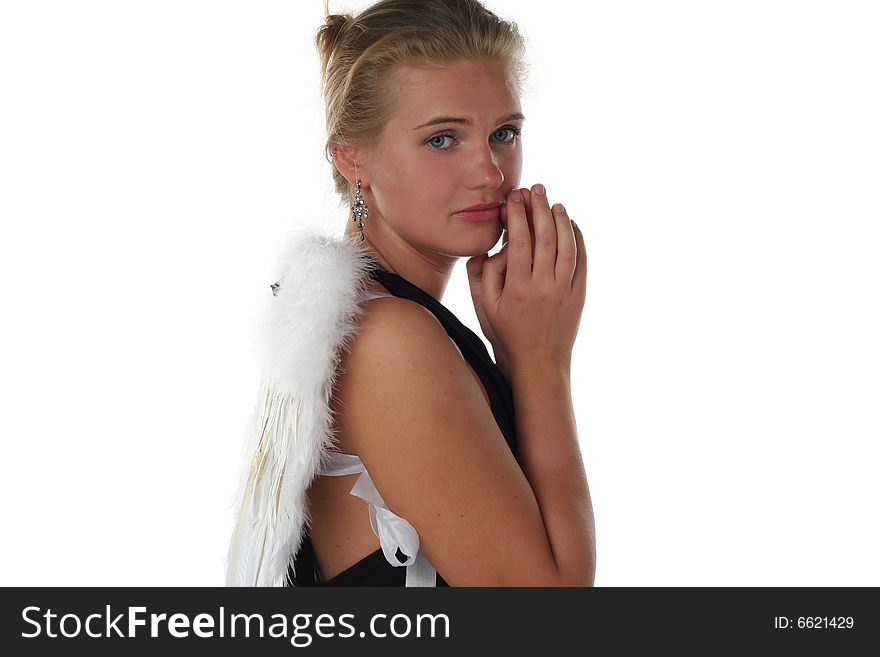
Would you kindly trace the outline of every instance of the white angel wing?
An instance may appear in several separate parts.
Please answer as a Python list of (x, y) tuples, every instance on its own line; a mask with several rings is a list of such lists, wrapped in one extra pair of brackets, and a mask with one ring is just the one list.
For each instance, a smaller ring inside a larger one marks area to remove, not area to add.
[(300, 546), (304, 526), (309, 522), (307, 505), (305, 475), (317, 470), (321, 456), (302, 433), (303, 398), (284, 394), (265, 377), (260, 388), (258, 405), (252, 416), (246, 440), (247, 454), (251, 455), (250, 467), (245, 470), (236, 501), (237, 515), (227, 561), (227, 586), (283, 586), (287, 570)]
[(327, 451), (334, 441), (329, 402), (341, 353), (355, 331), (369, 260), (351, 238), (337, 239), (303, 230), (289, 239), (281, 254), (279, 285), (272, 285), (274, 297), (268, 302), (259, 327), (263, 372), (257, 403), (247, 429), (242, 471), (235, 501), (236, 515), (226, 563), (226, 586), (283, 586), (310, 520), (306, 490), (327, 458)]

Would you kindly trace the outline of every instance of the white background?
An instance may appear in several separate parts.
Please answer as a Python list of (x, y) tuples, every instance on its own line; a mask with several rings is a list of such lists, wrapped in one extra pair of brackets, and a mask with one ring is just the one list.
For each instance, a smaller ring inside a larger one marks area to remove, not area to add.
[[(533, 87), (524, 100), (524, 186), (544, 181), (552, 201), (563, 201), (585, 231), (590, 256), (587, 301), (576, 350), (574, 390), (579, 431), (594, 504), (598, 539), (597, 585), (879, 585), (878, 460), (880, 221), (880, 12), (874, 2), (804, 1), (488, 1), (487, 6), (518, 23), (529, 39)], [(323, 119), (313, 35), (324, 15), (321, 1), (30, 1), (0, 3), (0, 332), (3, 539), (0, 543), (0, 585), (221, 585), (244, 430), (256, 398), (258, 374), (250, 330), (280, 243), (298, 221), (342, 228), (347, 219), (332, 192), (329, 165), (322, 159)], [(461, 262), (443, 300), (465, 323), (477, 328)], [(336, 12), (365, 4), (330, 2)]]

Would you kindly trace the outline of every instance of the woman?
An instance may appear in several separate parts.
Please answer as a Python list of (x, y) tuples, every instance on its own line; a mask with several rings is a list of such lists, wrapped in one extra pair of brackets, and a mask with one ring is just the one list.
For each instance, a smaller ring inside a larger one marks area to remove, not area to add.
[[(502, 21), (475, 0), (384, 0), (353, 17), (330, 15), (317, 34), (327, 108), (328, 147), (337, 191), (353, 205), (344, 243), (295, 241), (287, 250), (292, 269), (274, 289), (301, 303), (356, 294), (356, 310), (336, 304), (337, 317), (352, 317), (352, 330), (334, 335), (326, 430), (307, 429), (286, 410), (266, 412), (274, 393), (254, 421), (254, 460), (243, 481), (238, 525), (230, 554), (230, 583), (278, 583), (279, 564), (289, 565), (284, 585), (591, 586), (594, 580), (595, 548), (591, 501), (578, 444), (570, 391), (571, 354), (585, 298), (586, 255), (582, 233), (560, 204), (551, 205), (543, 185), (518, 189), (522, 162), (520, 89), (523, 73), (523, 42), (514, 24)], [(439, 303), (455, 262), (467, 256), (467, 272), (477, 317), (496, 358), (494, 363), (480, 340)], [(322, 254), (314, 268), (302, 267), (300, 253), (344, 253), (333, 267)], [(283, 333), (307, 339), (323, 329), (284, 324)], [(335, 291), (334, 268), (347, 270), (348, 286)], [(234, 574), (257, 571), (272, 562), (272, 578)], [(276, 408), (291, 409), (300, 382), (292, 381), (290, 397)], [(321, 419), (320, 401), (311, 401), (305, 417)], [(308, 370), (295, 358), (282, 376)], [(276, 467), (272, 486), (264, 487), (268, 467)], [(504, 246), (495, 256), (486, 255), (501, 238)], [(309, 281), (327, 278), (326, 290)]]

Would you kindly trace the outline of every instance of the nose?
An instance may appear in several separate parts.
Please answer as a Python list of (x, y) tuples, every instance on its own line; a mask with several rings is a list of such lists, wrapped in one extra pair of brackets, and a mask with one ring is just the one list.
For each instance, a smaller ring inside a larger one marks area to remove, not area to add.
[(479, 189), (481, 188), (493, 190), (500, 188), (503, 184), (505, 179), (504, 174), (499, 165), (498, 157), (488, 143), (482, 145), (474, 155), (473, 166), (470, 176), (471, 183), (470, 187), (473, 189)]

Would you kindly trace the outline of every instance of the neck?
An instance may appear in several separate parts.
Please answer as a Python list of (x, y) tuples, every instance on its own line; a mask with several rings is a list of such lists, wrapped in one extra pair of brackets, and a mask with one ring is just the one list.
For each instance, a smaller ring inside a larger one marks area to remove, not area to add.
[[(440, 254), (422, 251), (397, 236), (376, 235), (365, 225), (365, 239), (360, 244), (361, 248), (385, 269), (402, 277), (425, 292), (438, 301), (441, 301), (457, 258)], [(356, 235), (360, 232), (352, 224), (346, 228), (346, 235)]]

